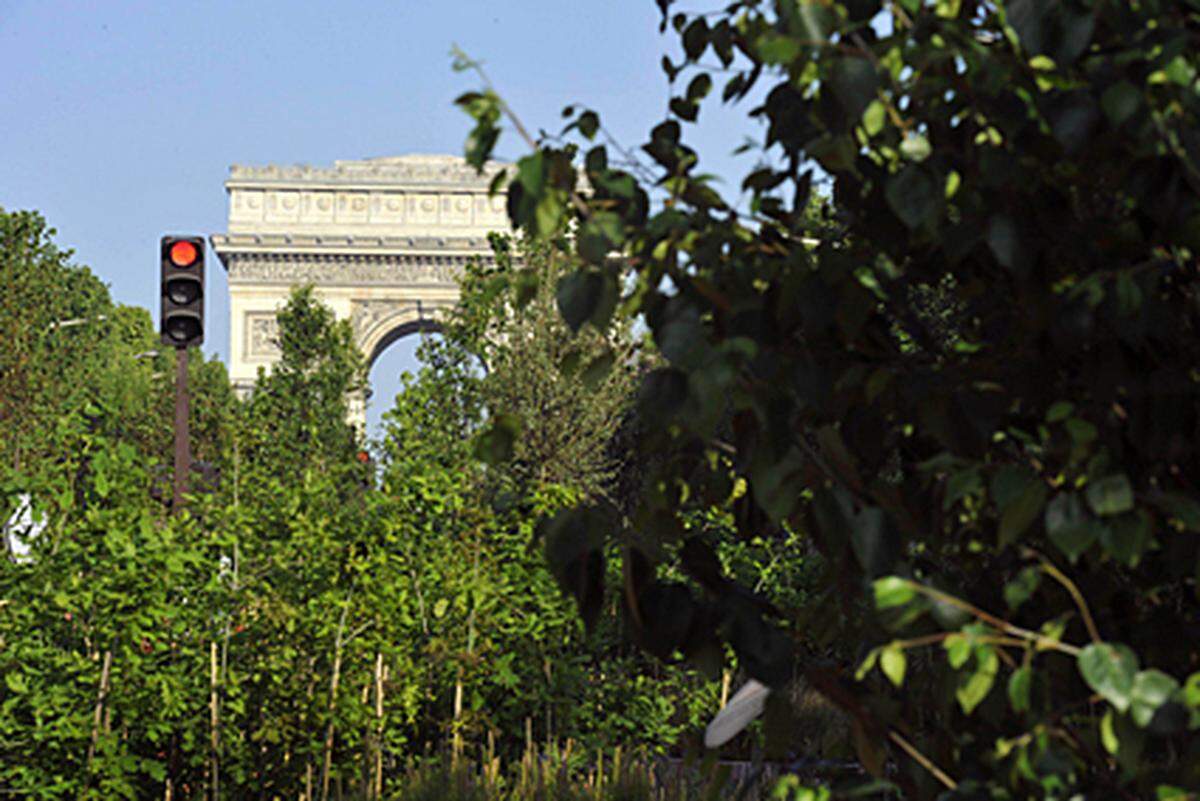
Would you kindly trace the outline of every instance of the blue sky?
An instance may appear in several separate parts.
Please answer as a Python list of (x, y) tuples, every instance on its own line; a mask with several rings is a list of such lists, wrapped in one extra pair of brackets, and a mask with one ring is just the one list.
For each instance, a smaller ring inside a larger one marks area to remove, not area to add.
[[(562, 106), (578, 101), (596, 109), (621, 142), (635, 146), (662, 116), (670, 93), (658, 65), (663, 52), (675, 52), (673, 38), (657, 33), (658, 12), (652, 0), (470, 0), (315, 3), (249, 0), (239, 2), (0, 0), (0, 207), (38, 209), (58, 231), (57, 241), (108, 283), (116, 300), (157, 311), (157, 241), (162, 234), (223, 232), (227, 213), (223, 182), (232, 163), (329, 165), (335, 160), (418, 153), (459, 153), (470, 121), (451, 104), (454, 96), (478, 87), (473, 75), (451, 71), (449, 51), (454, 43), (483, 62), (500, 91), (531, 128), (558, 131)], [(706, 108), (699, 145), (720, 174), (733, 174), (730, 153), (751, 131), (732, 114)], [(373, 368), (372, 420), (391, 405), (400, 370), (413, 368), (413, 337), (393, 345)], [(205, 350), (225, 359), (229, 348), (224, 269), (210, 256)], [(498, 155), (515, 158), (523, 152), (514, 136), (504, 137)]]

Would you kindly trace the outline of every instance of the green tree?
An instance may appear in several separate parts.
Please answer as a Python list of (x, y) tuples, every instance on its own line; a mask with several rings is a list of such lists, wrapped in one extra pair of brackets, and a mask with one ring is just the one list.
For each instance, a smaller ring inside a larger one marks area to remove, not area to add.
[[(637, 513), (623, 520), (581, 509), (563, 527), (556, 569), (579, 576), (609, 534), (634, 526), (674, 540), (687, 497), (729, 509), (744, 536), (788, 528), (807, 532), (829, 566), (826, 589), (801, 606), (791, 629), (715, 569), (703, 542), (680, 553), (690, 583), (670, 585), (630, 569), (626, 589), (655, 638), (699, 657), (718, 633), (757, 680), (780, 687), (798, 672), (847, 711), (862, 765), (910, 797), (1181, 797), (1200, 784), (1200, 678), (1194, 626), (1198, 561), (1196, 254), (1200, 199), (1196, 38), (1200, 11), (1193, 2), (928, 1), (738, 2), (710, 14), (675, 13), (664, 0), (662, 29), (676, 31), (682, 52), (662, 62), (676, 96), (641, 150), (650, 162), (625, 170), (609, 159), (596, 112), (574, 109), (566, 131), (580, 143), (531, 142), (507, 186), (512, 221), (532, 236), (551, 236), (570, 219), (582, 268), (559, 284), (559, 305), (569, 326), (606, 325), (613, 309), (645, 319), (666, 362), (642, 381), (641, 414), (655, 422), (642, 444), (661, 455)], [(719, 77), (723, 102), (762, 97), (749, 114), (762, 130), (761, 161), (743, 177), (743, 201), (721, 197), (685, 139)], [(477, 120), (466, 155), (482, 165), (506, 108), (490, 86), (459, 101)], [(804, 211), (816, 183), (828, 184), (842, 235), (813, 241)], [(808, 656), (829, 642), (861, 642), (866, 660), (829, 669)], [(598, 604), (600, 584), (576, 581), (581, 605)], [(671, 593), (669, 613), (645, 603)], [(663, 619), (707, 621), (701, 632)]]
[(317, 299), (311, 286), (295, 288), (287, 304), (278, 314), (280, 358), (268, 372), (263, 371), (245, 407), (245, 423), (239, 446), (245, 465), (257, 469), (257, 474), (283, 484), (295, 483), (307, 476), (355, 464), (353, 459), (360, 438), (348, 420), (348, 398), (365, 390), (365, 370), (348, 322), (336, 320), (332, 311)]
[[(431, 658), (422, 739), (480, 740), (490, 732), (502, 754), (522, 752), (527, 724), (537, 741), (570, 739), (603, 750), (617, 743), (666, 748), (715, 696), (717, 690), (689, 673), (652, 664), (622, 641), (619, 603), (610, 604), (589, 641), (536, 547), (536, 521), (584, 497), (603, 499), (612, 493), (621, 463), (614, 440), (631, 404), (639, 353), (626, 329), (570, 333), (556, 311), (555, 288), (569, 261), (542, 244), (494, 239), (495, 264), (470, 266), (462, 277), (460, 302), (445, 322), (441, 337), (424, 340), (418, 351), (423, 368), (407, 380), (386, 420), (383, 494), (395, 500), (401, 552), (411, 571), (410, 594), (419, 601), (421, 647)], [(474, 460), (474, 452), (490, 458), (488, 467)]]

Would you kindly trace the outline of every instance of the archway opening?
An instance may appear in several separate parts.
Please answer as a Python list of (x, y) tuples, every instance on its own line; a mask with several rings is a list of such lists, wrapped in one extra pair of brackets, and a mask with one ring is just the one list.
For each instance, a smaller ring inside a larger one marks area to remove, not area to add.
[(416, 375), (421, 366), (416, 353), (424, 338), (441, 336), (438, 324), (427, 319), (399, 326), (383, 337), (370, 354), (368, 381), (371, 393), (367, 403), (366, 416), (366, 434), (369, 440), (378, 441), (383, 435), (383, 414), (394, 407), (396, 395), (401, 390), (401, 376), (405, 373)]

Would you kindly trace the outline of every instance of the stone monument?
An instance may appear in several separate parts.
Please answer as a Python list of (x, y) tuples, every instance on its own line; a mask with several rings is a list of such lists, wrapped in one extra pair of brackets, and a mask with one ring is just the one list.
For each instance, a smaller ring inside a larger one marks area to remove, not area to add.
[[(503, 194), (489, 198), (488, 187), (502, 165), (489, 165), (481, 176), (459, 156), (416, 155), (337, 162), (330, 168), (234, 165), (225, 184), (229, 199), (228, 233), (212, 235), (211, 244), (228, 273), (230, 320), (229, 374), (235, 388), (242, 396), (252, 388), (259, 368), (268, 368), (278, 356), (275, 315), (295, 285), (312, 284), (317, 294), (340, 318), (350, 320), (356, 340), (369, 365), (391, 342), (412, 332), (435, 328), (442, 313), (457, 301), (456, 276), (470, 258), (491, 259), (488, 232), (509, 230)], [(352, 399), (352, 420), (365, 420), (361, 399)]]

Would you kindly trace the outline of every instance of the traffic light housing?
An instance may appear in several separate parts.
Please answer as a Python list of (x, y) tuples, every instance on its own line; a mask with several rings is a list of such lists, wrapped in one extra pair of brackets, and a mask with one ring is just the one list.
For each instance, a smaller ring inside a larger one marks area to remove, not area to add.
[(160, 284), (161, 300), (160, 331), (164, 345), (182, 348), (203, 343), (204, 329), (203, 305), (205, 276), (204, 271), (205, 242), (203, 237), (189, 236), (164, 236), (160, 243)]

